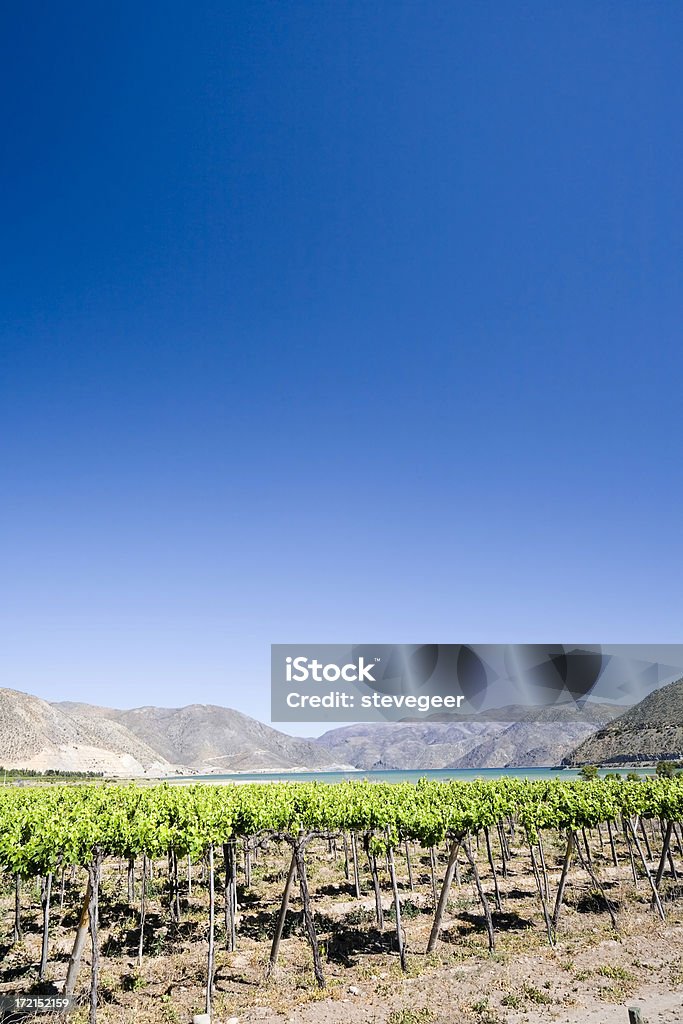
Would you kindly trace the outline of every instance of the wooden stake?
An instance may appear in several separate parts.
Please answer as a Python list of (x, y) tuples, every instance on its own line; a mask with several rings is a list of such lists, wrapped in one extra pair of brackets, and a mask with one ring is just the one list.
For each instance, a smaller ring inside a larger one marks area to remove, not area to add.
[(384, 927), (384, 922), (381, 891), (376, 856), (370, 849), (371, 833), (365, 833), (364, 838), (364, 847), (370, 868), (375, 899), (376, 919), (379, 930), (382, 931)]
[(207, 968), (207, 976), (205, 1010), (206, 1014), (210, 1016), (213, 990), (215, 945), (215, 898), (214, 875), (214, 846), (210, 843), (208, 853), (209, 899), (209, 922)]
[(429, 939), (427, 946), (427, 953), (432, 952), (438, 939), (447, 907), (448, 897), (453, 880), (457, 860), (457, 856), (460, 843), (458, 840), (453, 840), (449, 854), (448, 862)]
[(465, 839), (464, 846), (466, 855), (471, 867), (479, 897), (484, 913), (488, 935), (489, 947), (489, 951), (495, 950), (495, 937), (491, 912), (489, 904), (482, 886), (480, 877), (477, 869), (476, 862), (472, 854), (469, 839)]
[(409, 885), (411, 892), (414, 892), (414, 887), (412, 870), (410, 858), (409, 845), (406, 839), (404, 846), (408, 873)]
[(608, 819), (607, 826), (609, 839), (613, 864), (617, 868), (619, 865), (612, 829), (612, 824)]
[(436, 865), (436, 859), (434, 847), (433, 846), (429, 848), (430, 859), (431, 879), (433, 898), (433, 904), (434, 910), (436, 910), (437, 902), (436, 873), (435, 869)]
[(63, 994), (68, 996), (73, 995), (77, 979), (88, 930), (89, 914), (90, 903), (92, 898), (92, 890), (90, 876), (88, 874), (88, 883), (80, 914), (71, 955), (69, 961)]
[(358, 899), (361, 897), (360, 876), (358, 858), (357, 839), (356, 835), (353, 831), (351, 834), (351, 849), (353, 864), (354, 885), (356, 898)]
[(280, 945), (289, 904), (291, 889), (293, 884), (296, 865), (296, 857), (293, 851), (291, 859), (275, 931), (272, 942), (269, 960), (265, 973), (266, 980), (269, 979), (277, 963)]
[(50, 906), (53, 875), (50, 871), (44, 878), (41, 883), (41, 900), (43, 920), (42, 927), (41, 961), (39, 971), (39, 981), (44, 982), (47, 970), (50, 914)]
[(88, 873), (92, 895), (88, 905), (88, 912), (91, 940), (91, 977), (89, 1015), (89, 1024), (96, 1024), (98, 996), (99, 966), (98, 919), (98, 905), (102, 858), (102, 852), (96, 847), (93, 859), (88, 866)]
[(556, 932), (568, 873), (570, 866), (574, 843), (572, 831), (568, 829), (567, 838), (567, 843), (558, 890), (552, 920), (553, 931)]
[(315, 927), (307, 881), (304, 853), (304, 843), (300, 841), (295, 844), (294, 849), (297, 870), (299, 877), (300, 892), (303, 906), (304, 920), (312, 952), (315, 979), (320, 988), (325, 988), (325, 981)]
[(234, 951), (236, 946), (236, 923), (237, 903), (236, 870), (235, 841), (232, 839), (223, 844), (225, 874), (224, 891), (224, 913), (226, 936), (226, 950), (230, 952)]
[(15, 885), (14, 890), (15, 900), (14, 902), (15, 908), (13, 934), (13, 943), (17, 943), (23, 939), (23, 932), (21, 920), (21, 873), (15, 872)]
[(614, 909), (607, 895), (602, 883), (596, 874), (591, 863), (587, 862), (584, 858), (576, 835), (574, 833), (573, 838), (575, 847), (582, 865), (595, 885), (601, 893), (608, 909), (613, 927), (617, 931), (618, 927)]
[(554, 946), (554, 938), (552, 926), (548, 910), (546, 899), (533, 848), (531, 841), (529, 841), (529, 846), (532, 868), (536, 883), (542, 907), (549, 945)]
[(662, 921), (664, 921), (665, 917), (658, 890), (646, 860), (635, 829), (630, 819), (627, 819), (627, 824), (630, 829), (635, 846), (644, 868), (646, 876), (651, 887), (656, 908)]
[(142, 963), (144, 941), (144, 932), (146, 912), (146, 893), (147, 871), (148, 860), (145, 854), (143, 855), (140, 904), (140, 930), (138, 952), (137, 962), (140, 967)]
[(406, 973), (407, 967), (406, 952), (402, 928), (400, 901), (399, 897), (394, 858), (392, 845), (388, 845), (388, 854), (389, 870), (392, 886), (395, 912), (397, 941), (401, 966), (402, 970)]
[(629, 855), (634, 887), (638, 890), (638, 880), (631, 840), (626, 825), (625, 819), (622, 819), (622, 826), (627, 845)]
[(493, 879), (495, 896), (496, 908), (498, 912), (502, 912), (502, 906), (499, 886), (495, 866), (493, 859), (489, 831), (487, 827), (484, 829), (486, 845), (487, 856)]

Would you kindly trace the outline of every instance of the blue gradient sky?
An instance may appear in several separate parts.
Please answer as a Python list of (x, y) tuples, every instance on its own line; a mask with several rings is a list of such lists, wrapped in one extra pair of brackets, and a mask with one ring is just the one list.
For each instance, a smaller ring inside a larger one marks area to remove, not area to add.
[(672, 2), (473, 3), (135, 3), (11, 4), (3, 12), (2, 333), (0, 372), (0, 683), (43, 696), (119, 705), (219, 702), (268, 720), (270, 642), (681, 641), (681, 352), (683, 240), (683, 76), (683, 6)]

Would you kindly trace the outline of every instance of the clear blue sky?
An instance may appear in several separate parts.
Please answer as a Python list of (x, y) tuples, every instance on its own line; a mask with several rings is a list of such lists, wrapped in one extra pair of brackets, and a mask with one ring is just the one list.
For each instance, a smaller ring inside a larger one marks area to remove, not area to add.
[(3, 11), (2, 332), (0, 375), (0, 683), (53, 699), (84, 699), (118, 706), (220, 702), (269, 719), (269, 642), (681, 641), (681, 423), (683, 216), (683, 6), (673, 2), (234, 2), (89, 4), (11, 4)]

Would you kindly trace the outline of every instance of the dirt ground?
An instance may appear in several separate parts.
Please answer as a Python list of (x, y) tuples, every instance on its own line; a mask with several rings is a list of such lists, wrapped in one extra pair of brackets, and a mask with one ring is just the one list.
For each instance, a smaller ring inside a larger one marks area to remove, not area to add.
[[(650, 889), (644, 876), (635, 888), (626, 849), (620, 849), (620, 868), (615, 868), (594, 834), (591, 843), (595, 865), (617, 915), (618, 931), (614, 932), (602, 898), (581, 868), (570, 873), (555, 948), (549, 947), (540, 900), (526, 850), (519, 846), (505, 879), (499, 876), (503, 912), (494, 914), (496, 949), (489, 954), (481, 904), (463, 857), (459, 884), (453, 884), (443, 933), (434, 953), (424, 953), (434, 913), (429, 858), (417, 845), (410, 852), (415, 887), (410, 890), (405, 855), (396, 856), (408, 956), (407, 974), (399, 966), (389, 876), (382, 870), (385, 930), (377, 929), (369, 870), (361, 853), (362, 898), (358, 900), (345, 876), (343, 853), (330, 854), (326, 843), (311, 845), (307, 863), (327, 986), (323, 991), (315, 985), (297, 890), (293, 895), (277, 967), (269, 983), (263, 980), (272, 932), (288, 864), (288, 847), (271, 845), (254, 864), (251, 888), (240, 886), (237, 952), (225, 952), (219, 883), (214, 1021), (269, 1024), (543, 1024), (628, 1024), (628, 1006), (641, 1006), (647, 1024), (683, 1024), (683, 884), (670, 878), (662, 883), (666, 920), (663, 924), (650, 908)], [(101, 1002), (97, 1017), (101, 1024), (185, 1024), (203, 1009), (206, 978), (207, 893), (196, 864), (191, 896), (184, 876), (181, 925), (170, 924), (165, 867), (160, 861), (149, 887), (145, 950), (141, 968), (137, 966), (139, 877), (134, 904), (128, 905), (125, 872), (112, 862), (107, 865), (100, 908)], [(25, 885), (24, 941), (12, 947), (12, 880), (2, 880), (2, 928), (0, 932), (0, 992), (42, 991), (36, 980), (40, 949), (40, 918), (37, 886)], [(82, 872), (66, 884), (63, 910), (56, 882), (47, 991), (57, 991), (64, 978), (86, 876)], [(552, 904), (563, 850), (548, 836), (545, 840)], [(492, 899), (492, 877), (483, 853), (479, 863), (485, 890)], [(85, 957), (78, 988), (84, 1000), (89, 978), (89, 959)], [(85, 1024), (88, 1008), (82, 1004), (69, 1018), (72, 1024)], [(445, 871), (446, 851), (439, 851), (438, 882)], [(675, 866), (683, 876), (683, 863), (677, 857)]]

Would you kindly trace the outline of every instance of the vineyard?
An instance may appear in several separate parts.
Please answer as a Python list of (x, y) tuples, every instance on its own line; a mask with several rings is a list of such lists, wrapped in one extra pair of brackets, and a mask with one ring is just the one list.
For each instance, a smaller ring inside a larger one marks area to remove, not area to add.
[[(626, 906), (639, 906), (654, 922), (678, 921), (683, 865), (683, 782), (679, 779), (538, 781), (378, 783), (152, 786), (95, 785), (0, 789), (0, 861), (4, 915), (0, 992), (56, 993), (78, 999), (75, 1020), (123, 1021), (125, 1009), (147, 1002), (146, 1020), (185, 1021), (194, 1013), (226, 1014), (225, 977), (235, 975), (240, 949), (249, 957), (249, 990), (268, 992), (288, 968), (294, 968), (307, 998), (337, 996), (359, 977), (406, 976), (437, 963), (441, 948), (458, 957), (460, 946), (493, 956), (505, 951), (516, 926), (515, 899), (533, 901), (535, 919), (524, 921), (526, 945), (532, 949), (537, 938), (551, 951), (565, 941), (564, 923), (580, 899), (589, 903), (602, 935), (621, 936)], [(165, 992), (150, 989), (160, 956), (169, 962), (176, 953), (188, 956), (193, 972), (184, 985), (172, 978)], [(467, 887), (476, 903), (465, 915), (468, 927), (459, 933), (452, 928), (453, 890)], [(345, 901), (338, 913), (329, 906), (331, 898)], [(300, 961), (306, 947), (310, 964)]]

